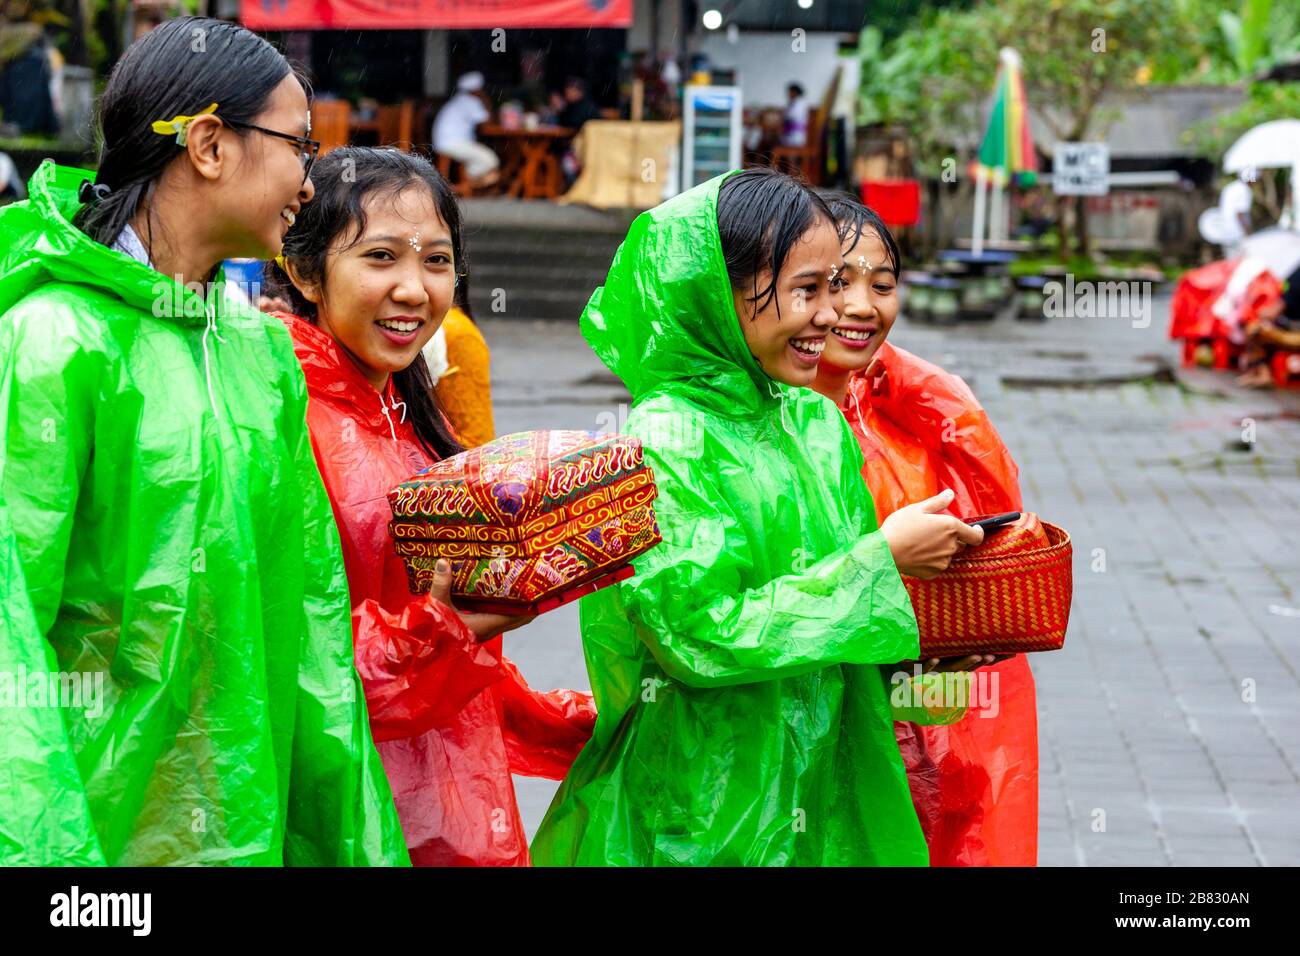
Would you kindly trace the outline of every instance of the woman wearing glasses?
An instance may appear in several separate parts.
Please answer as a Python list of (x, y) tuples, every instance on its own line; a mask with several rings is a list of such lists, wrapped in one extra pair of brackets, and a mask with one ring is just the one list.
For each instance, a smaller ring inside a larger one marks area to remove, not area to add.
[(103, 143), (97, 175), (45, 163), (31, 181), (31, 199), (0, 211), (0, 631), (0, 700), (0, 755), (8, 783), (0, 789), (0, 864), (364, 864), (408, 861), (392, 799), (370, 736), (352, 653), (348, 593), (338, 536), (305, 428), (306, 391), (289, 336), (281, 323), (223, 297), (219, 264), (228, 257), (275, 257), (299, 210), (313, 195), (307, 97), (287, 62), (266, 42), (232, 23), (185, 17), (166, 22), (130, 47), (113, 72), (101, 105)]

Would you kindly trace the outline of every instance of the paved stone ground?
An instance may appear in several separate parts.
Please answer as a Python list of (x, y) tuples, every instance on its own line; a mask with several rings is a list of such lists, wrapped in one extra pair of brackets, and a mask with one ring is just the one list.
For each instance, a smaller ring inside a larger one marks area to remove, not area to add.
[[(900, 321), (892, 340), (967, 377), (1021, 466), (1025, 505), (1071, 531), (1075, 550), (1075, 600), (1066, 648), (1034, 659), (1040, 714), (1040, 865), (1300, 865), (1300, 409), (1297, 394), (1245, 393), (1226, 387), (1226, 373), (1168, 374), (1176, 351), (1163, 337), (1169, 300), (1157, 298), (1149, 327), (1114, 319), (1055, 319), (1048, 323), (998, 322), (944, 329)], [(575, 323), (484, 322), (492, 349), (498, 431), (545, 427), (615, 428), (626, 395), (580, 340)], [(507, 639), (508, 650), (537, 687), (588, 687), (574, 608), (566, 606)], [(524, 820), (533, 833), (557, 785), (520, 778), (518, 782)]]

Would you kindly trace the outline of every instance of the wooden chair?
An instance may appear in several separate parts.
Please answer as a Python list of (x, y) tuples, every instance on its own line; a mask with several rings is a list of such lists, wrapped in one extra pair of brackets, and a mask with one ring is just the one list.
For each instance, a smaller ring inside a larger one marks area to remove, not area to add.
[(424, 99), (414, 105), (413, 134), (413, 150), (431, 157), (433, 153), (432, 142), (432, 129), (436, 112), (433, 100)]
[(312, 128), (311, 137), (321, 143), (320, 153), (323, 155), (333, 149), (348, 145), (350, 140), (351, 104), (343, 100), (324, 100), (313, 103), (311, 110)]
[(819, 106), (810, 111), (807, 135), (804, 147), (777, 146), (772, 152), (772, 166), (793, 175), (801, 176), (814, 186), (821, 186), (826, 164), (826, 125), (837, 97), (842, 71), (838, 66), (823, 95)]
[(379, 107), (377, 112), (378, 128), (378, 144), (382, 147), (392, 146), (407, 152), (412, 151), (415, 108), (414, 101), (406, 100), (399, 104)]
[[(448, 156), (443, 154), (435, 153), (435, 165), (438, 171), (451, 186), (456, 193), (462, 197), (469, 197), (473, 195), (473, 188), (466, 174), (464, 165)], [(453, 167), (457, 175), (453, 178)]]
[(787, 146), (777, 146), (772, 151), (772, 167), (805, 180), (813, 186), (821, 186), (823, 162), (823, 132), (825, 112), (820, 107), (810, 111), (806, 142), (804, 146), (799, 147)]

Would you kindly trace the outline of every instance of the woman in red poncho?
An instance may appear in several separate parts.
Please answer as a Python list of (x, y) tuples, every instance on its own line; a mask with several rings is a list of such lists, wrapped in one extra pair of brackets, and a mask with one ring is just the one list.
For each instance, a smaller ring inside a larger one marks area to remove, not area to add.
[(296, 315), (283, 314), (306, 377), (309, 399), (307, 417), (313, 447), (339, 526), (352, 602), (356, 664), (365, 688), (372, 732), (388, 775), (412, 861), (416, 865), (528, 865), (529, 856), (510, 774), (562, 778), (590, 734), (596, 714), (589, 695), (573, 691), (533, 692), (502, 652), (500, 633), (526, 623), (527, 619), (457, 612), (450, 604), (450, 568), (441, 569), (431, 595), (410, 594), (405, 569), (389, 541), (387, 491), (437, 460), (460, 451), (433, 399), (421, 350), (442, 321), (451, 303), (463, 259), (458, 205), (447, 183), (421, 158), (394, 150), (343, 148), (324, 156), (312, 170), (317, 192), (286, 236), (282, 264), (268, 267), (268, 292), (290, 303)]
[[(870, 209), (846, 197), (828, 198), (846, 244), (842, 319), (827, 339), (814, 388), (839, 404), (864, 453), (864, 473), (880, 521), (899, 508), (952, 489), (951, 515), (966, 518), (1021, 509), (1017, 467), (974, 395), (960, 378), (885, 342), (898, 312), (899, 251), (891, 233)], [(999, 680), (996, 717), (973, 710), (956, 723), (945, 726), (895, 725), (915, 806), (929, 847), (932, 865), (1036, 865), (1037, 848), (1037, 737), (1034, 681), (1024, 654), (993, 664)]]

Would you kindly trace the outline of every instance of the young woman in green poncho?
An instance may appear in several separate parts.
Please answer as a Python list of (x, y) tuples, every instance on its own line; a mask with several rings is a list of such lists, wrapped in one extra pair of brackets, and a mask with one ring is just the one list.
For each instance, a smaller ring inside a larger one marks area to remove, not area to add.
[(32, 179), (29, 200), (0, 209), (0, 768), (0, 865), (336, 865), (408, 862), (390, 791), (371, 738), (353, 657), (347, 585), (337, 531), (311, 450), (303, 376), (284, 325), (223, 297), (219, 266), (226, 257), (274, 257), (301, 206), (312, 198), (310, 125), (305, 87), (273, 46), (236, 24), (199, 17), (167, 21), (131, 45), (115, 67), (100, 105), (102, 144), (98, 173), (43, 164)]
[(595, 732), (560, 789), (536, 837), (532, 854), (537, 865), (780, 865), (927, 864), (927, 851), (912, 805), (894, 733), (883, 666), (917, 657), (919, 636), (899, 571), (924, 577), (939, 573), (961, 546), (982, 541), (982, 532), (938, 512), (947, 502), (945, 495), (901, 509), (877, 529), (856, 443), (835, 405), (808, 389), (835, 312), (842, 263), (839, 238), (824, 202), (806, 187), (776, 172), (752, 169), (707, 182), (638, 217), (581, 319), (582, 331), (595, 352), (628, 386), (634, 404), (625, 431), (642, 439), (659, 488), (656, 506), (664, 543), (638, 560), (634, 578), (584, 599), (580, 611), (584, 649), (599, 713)]

